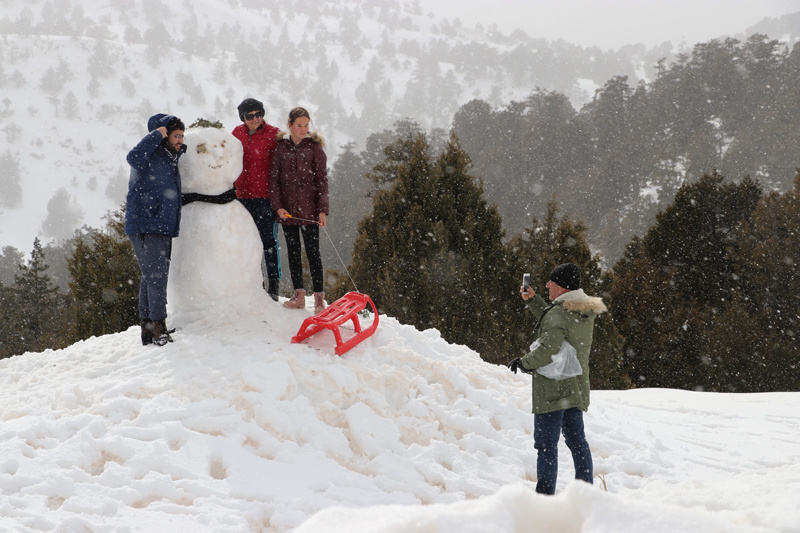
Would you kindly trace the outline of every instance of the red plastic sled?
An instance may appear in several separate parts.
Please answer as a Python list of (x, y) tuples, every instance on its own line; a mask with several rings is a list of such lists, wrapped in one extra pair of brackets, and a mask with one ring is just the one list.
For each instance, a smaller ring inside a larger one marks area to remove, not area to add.
[[(364, 294), (356, 292), (349, 292), (339, 299), (332, 303), (325, 309), (317, 315), (305, 319), (297, 335), (291, 339), (291, 343), (298, 343), (326, 328), (334, 333), (337, 346), (334, 352), (340, 356), (357, 344), (370, 336), (376, 331), (379, 321), (377, 310), (370, 297)], [(367, 304), (371, 305), (374, 316), (373, 325), (362, 331), (357, 313), (365, 309)], [(356, 335), (343, 343), (339, 327), (343, 324), (352, 319)]]

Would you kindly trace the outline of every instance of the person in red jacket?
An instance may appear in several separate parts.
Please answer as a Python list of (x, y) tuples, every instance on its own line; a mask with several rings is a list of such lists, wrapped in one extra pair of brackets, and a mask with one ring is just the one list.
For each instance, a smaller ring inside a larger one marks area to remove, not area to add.
[(294, 292), (294, 296), (283, 305), (288, 308), (305, 308), (305, 298), (300, 236), (301, 232), (309, 265), (314, 292), (315, 312), (319, 314), (325, 307), (323, 270), (319, 247), (319, 227), (325, 227), (329, 210), (327, 171), (327, 161), (322, 138), (315, 132), (309, 135), (310, 116), (307, 110), (299, 107), (290, 111), (288, 125), (291, 134), (282, 134), (274, 150), (270, 172), (270, 197), (283, 228)]
[(268, 280), (268, 294), (277, 302), (281, 271), (279, 247), (277, 238), (278, 228), (276, 214), (270, 201), (269, 180), (271, 157), (277, 141), (278, 128), (272, 126), (264, 121), (265, 110), (261, 102), (253, 98), (247, 98), (240, 103), (237, 109), (243, 123), (234, 128), (232, 134), (241, 141), (244, 149), (243, 162), (243, 171), (234, 184), (238, 199), (250, 213), (258, 229), (263, 244)]

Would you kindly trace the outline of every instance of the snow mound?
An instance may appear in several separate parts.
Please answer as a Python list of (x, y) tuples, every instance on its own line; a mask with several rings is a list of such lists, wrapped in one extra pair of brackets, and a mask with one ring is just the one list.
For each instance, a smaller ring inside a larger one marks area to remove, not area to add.
[(800, 449), (798, 438), (800, 394), (716, 395), (670, 391), (596, 392), (587, 420), (587, 435), (593, 450), (597, 478), (594, 486), (572, 481), (572, 466), (563, 448), (557, 497), (534, 495), (536, 454), (533, 444), (529, 376), (513, 376), (506, 368), (486, 364), (471, 349), (446, 343), (435, 330), (421, 332), (383, 316), (377, 333), (341, 357), (333, 356), (334, 336), (323, 331), (302, 344), (289, 343), (309, 311), (288, 311), (271, 302), (253, 311), (191, 322), (174, 333), (175, 342), (161, 348), (140, 346), (138, 328), (80, 342), (63, 350), (31, 353), (0, 361), (0, 529), (20, 531), (269, 531), (328, 532), (485, 531), (504, 532), (555, 531), (790, 531), (800, 520)]

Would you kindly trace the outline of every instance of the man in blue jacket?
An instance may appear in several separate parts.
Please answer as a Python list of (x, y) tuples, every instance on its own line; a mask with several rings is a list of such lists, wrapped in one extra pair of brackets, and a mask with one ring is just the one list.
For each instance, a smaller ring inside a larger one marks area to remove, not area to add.
[(131, 167), (125, 219), (125, 234), (129, 236), (142, 274), (139, 296), (139, 308), (142, 343), (162, 346), (171, 341), (166, 325), (166, 295), (172, 239), (178, 236), (181, 211), (181, 184), (177, 160), (187, 150), (183, 143), (185, 126), (177, 117), (165, 114), (156, 114), (148, 120), (149, 133), (128, 153), (127, 160)]

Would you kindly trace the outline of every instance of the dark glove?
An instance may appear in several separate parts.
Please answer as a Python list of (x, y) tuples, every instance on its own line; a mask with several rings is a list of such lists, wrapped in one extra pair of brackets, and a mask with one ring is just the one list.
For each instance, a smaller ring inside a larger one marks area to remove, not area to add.
[(532, 371), (527, 369), (522, 365), (521, 358), (516, 358), (509, 362), (507, 365), (510, 370), (516, 374), (519, 369), (521, 372), (530, 374)]

